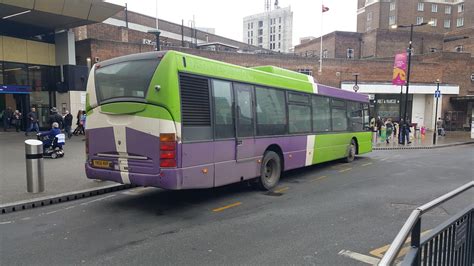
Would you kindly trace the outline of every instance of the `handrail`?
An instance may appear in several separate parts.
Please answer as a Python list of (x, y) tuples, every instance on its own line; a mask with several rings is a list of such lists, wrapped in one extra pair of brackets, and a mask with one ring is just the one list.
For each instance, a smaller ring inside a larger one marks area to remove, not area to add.
[(383, 266), (387, 266), (392, 265), (401, 249), (405, 241), (422, 214), (428, 211), (442, 203), (473, 187), (474, 187), (474, 180), (464, 185), (435, 199), (417, 208), (412, 212), (407, 220), (395, 238), (387, 251), (379, 263), (379, 265)]

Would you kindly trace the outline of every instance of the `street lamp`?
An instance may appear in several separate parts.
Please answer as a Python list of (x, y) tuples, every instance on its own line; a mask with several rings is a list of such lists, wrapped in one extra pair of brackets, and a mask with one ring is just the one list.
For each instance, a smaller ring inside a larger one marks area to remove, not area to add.
[(436, 99), (435, 116), (434, 132), (433, 135), (433, 145), (435, 145), (437, 140), (437, 118), (438, 104), (438, 100), (441, 95), (439, 94), (441, 94), (439, 89), (440, 81), (438, 78), (435, 83), (437, 84), (437, 88), (434, 95)]
[(351, 75), (355, 76), (355, 85), (353, 87), (354, 92), (357, 92), (359, 90), (358, 81), (358, 76), (361, 74), (357, 73), (355, 73)]
[(155, 35), (156, 39), (156, 51), (160, 51), (160, 37), (161, 31), (157, 29), (152, 29), (154, 30), (148, 30), (148, 33), (153, 34)]
[(403, 117), (404, 121), (404, 125), (407, 121), (407, 115), (408, 95), (410, 78), (411, 64), (412, 47), (413, 35), (413, 28), (416, 27), (428, 25), (432, 25), (435, 23), (432, 21), (428, 22), (424, 22), (419, 24), (401, 25), (392, 25), (391, 27), (392, 29), (403, 28), (410, 28), (410, 36), (409, 47), (407, 51), (408, 53), (408, 67), (407, 71), (406, 88), (406, 93), (404, 107), (404, 113)]

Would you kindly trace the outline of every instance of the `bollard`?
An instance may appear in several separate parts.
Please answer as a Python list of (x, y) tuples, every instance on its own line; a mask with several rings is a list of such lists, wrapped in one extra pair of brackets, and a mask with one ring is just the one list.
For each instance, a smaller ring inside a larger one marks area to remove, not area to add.
[(27, 190), (30, 193), (39, 193), (44, 191), (44, 185), (43, 150), (43, 145), (42, 141), (31, 139), (25, 141), (25, 148), (26, 168)]

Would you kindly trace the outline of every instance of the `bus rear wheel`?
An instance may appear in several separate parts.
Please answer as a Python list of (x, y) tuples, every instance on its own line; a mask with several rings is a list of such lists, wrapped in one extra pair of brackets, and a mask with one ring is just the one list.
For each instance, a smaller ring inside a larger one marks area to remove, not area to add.
[(348, 148), (347, 157), (345, 158), (345, 162), (349, 163), (353, 161), (354, 161), (356, 153), (356, 144), (354, 140), (355, 139), (352, 139), (350, 144)]
[(272, 151), (267, 151), (264, 155), (261, 166), (261, 175), (257, 179), (259, 188), (263, 190), (270, 190), (277, 186), (279, 181), (282, 169), (281, 168), (281, 158), (276, 152)]

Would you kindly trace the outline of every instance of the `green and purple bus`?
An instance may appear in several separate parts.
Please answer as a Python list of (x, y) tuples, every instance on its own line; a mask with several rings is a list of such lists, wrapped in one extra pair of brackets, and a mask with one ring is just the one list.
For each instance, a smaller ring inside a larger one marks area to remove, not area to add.
[(263, 189), (270, 190), (276, 186), (283, 171), (343, 158), (349, 163), (358, 155), (372, 151), (371, 134), (368, 130), (369, 120), (368, 96), (330, 87), (315, 83), (311, 76), (271, 66), (247, 68), (174, 51), (164, 51), (129, 55), (101, 62), (94, 66), (88, 79), (87, 90), (86, 160), (85, 169), (88, 178), (114, 181), (120, 183), (176, 190), (216, 187), (251, 179)]

